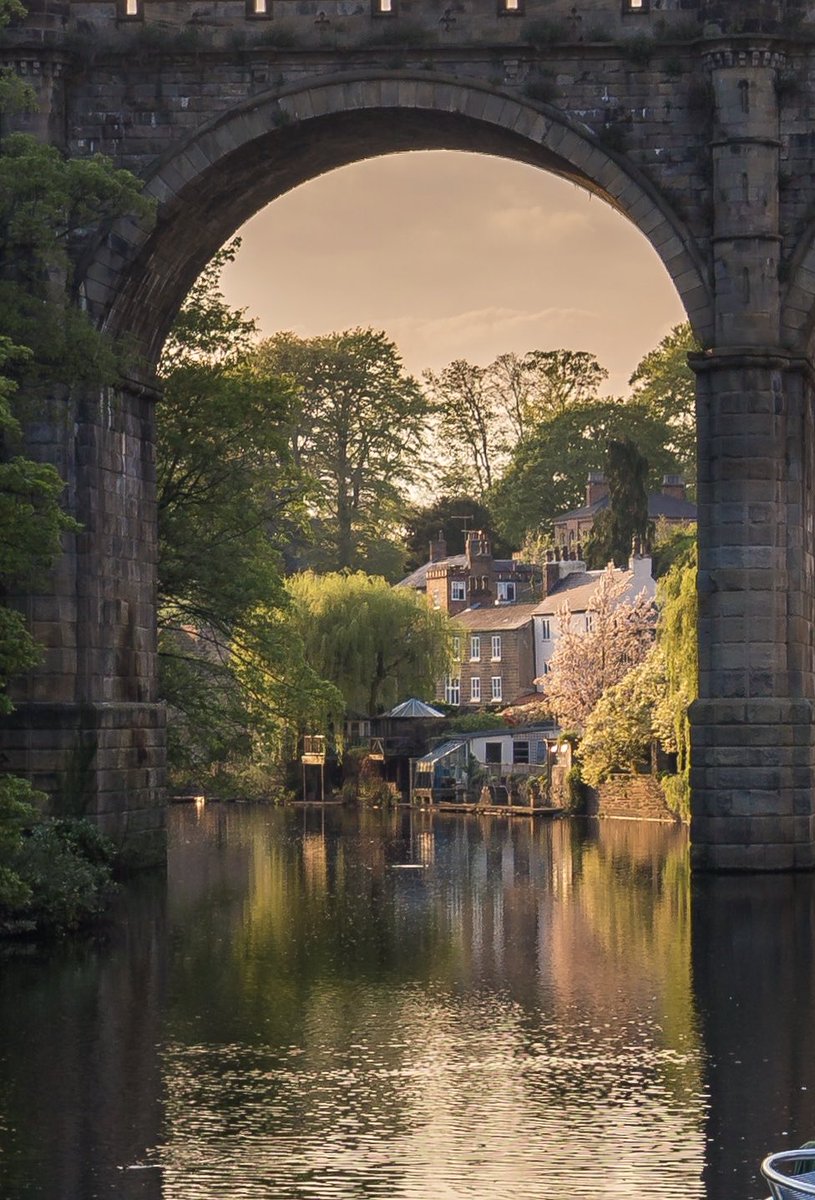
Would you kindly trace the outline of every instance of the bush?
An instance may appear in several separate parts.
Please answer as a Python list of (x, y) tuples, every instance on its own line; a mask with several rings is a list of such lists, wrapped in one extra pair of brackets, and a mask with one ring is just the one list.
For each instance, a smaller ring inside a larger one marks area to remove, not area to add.
[(5, 852), (0, 854), (0, 924), (12, 931), (33, 931), (51, 936), (58, 936), (75, 930), (99, 918), (107, 907), (114, 892), (113, 871), (117, 856), (116, 847), (90, 822), (83, 819), (41, 819), (35, 817), (15, 840), (12, 846), (5, 840)]

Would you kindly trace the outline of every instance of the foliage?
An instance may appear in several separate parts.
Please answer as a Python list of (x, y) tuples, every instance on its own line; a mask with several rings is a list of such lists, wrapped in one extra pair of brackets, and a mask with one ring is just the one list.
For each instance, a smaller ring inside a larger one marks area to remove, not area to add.
[(605, 474), (609, 492), (609, 505), (597, 514), (586, 547), (586, 561), (591, 568), (600, 569), (610, 562), (622, 567), (628, 563), (632, 548), (632, 542), (637, 541), (643, 549), (649, 543), (651, 530), (648, 515), (648, 462), (630, 438), (608, 440), (606, 453)]
[(436, 436), (442, 462), (442, 487), (454, 490), (466, 487), (482, 502), (503, 471), (516, 444), (524, 441), (541, 421), (561, 413), (571, 405), (584, 403), (594, 396), (607, 373), (590, 353), (566, 350), (534, 351), (521, 355), (506, 352), (484, 368), (458, 359), (439, 373), (426, 372), (424, 376), (437, 420)]
[(688, 818), (690, 797), (690, 725), (688, 717), (689, 706), (698, 696), (698, 653), (697, 630), (698, 615), (696, 554), (694, 549), (689, 561), (676, 563), (658, 585), (657, 597), (660, 608), (658, 631), (659, 644), (663, 655), (667, 688), (664, 699), (657, 707), (654, 716), (655, 728), (663, 744), (677, 753), (677, 780), (672, 786), (672, 804), (681, 816)]
[(306, 340), (286, 332), (262, 342), (255, 355), (256, 368), (262, 373), (283, 376), (291, 383), (294, 398), (289, 417), (289, 443), (292, 459), (308, 479), (311, 490), (307, 498), (314, 543), (299, 563), (321, 570), (363, 569), (398, 579), (402, 569), (402, 551), (397, 539), (408, 484), (413, 482), (422, 453), (427, 403), (416, 381), (405, 373), (396, 347), (384, 333), (368, 329), (355, 329)]
[(431, 609), (422, 597), (410, 588), (391, 588), (384, 579), (358, 572), (353, 574), (330, 573), (322, 576), (307, 572), (290, 578), (287, 585), (293, 600), (292, 626), (302, 640), (307, 664), (321, 677), (330, 681), (341, 691), (348, 711), (373, 716), (409, 696), (432, 696), (437, 680), (447, 673), (450, 631), (445, 613)]
[(653, 604), (643, 593), (631, 600), (623, 600), (631, 582), (626, 573), (614, 570), (610, 565), (602, 574), (587, 609), (590, 626), (585, 632), (573, 628), (573, 617), (566, 601), (559, 615), (560, 631), (546, 676), (539, 680), (552, 711), (563, 729), (584, 729), (587, 720), (603, 693), (623, 678), (647, 653), (653, 640), (655, 616)]
[(674, 327), (639, 363), (629, 381), (633, 390), (632, 399), (643, 406), (656, 419), (664, 423), (667, 433), (665, 447), (674, 458), (679, 471), (691, 485), (696, 479), (696, 436), (695, 379), (687, 360), (688, 354), (700, 349), (688, 322)]
[(541, 421), (527, 438), (516, 446), (507, 469), (488, 497), (499, 531), (513, 544), (520, 544), (527, 535), (549, 526), (556, 516), (581, 505), (584, 500), (585, 482), (589, 472), (603, 470), (605, 445), (611, 440), (630, 437), (650, 466), (649, 486), (657, 487), (664, 474), (676, 471), (677, 463), (673, 453), (665, 446), (670, 433), (665, 422), (642, 404), (608, 398), (572, 404), (559, 413)]
[(465, 732), (473, 732), (481, 730), (504, 729), (510, 726), (505, 713), (499, 713), (486, 709), (457, 716), (445, 723), (444, 729), (446, 733)]
[(657, 580), (668, 573), (676, 563), (686, 563), (693, 560), (695, 553), (697, 536), (695, 523), (678, 526), (657, 521), (655, 529), (652, 558), (652, 575)]
[(291, 388), (265, 371), (254, 355), (254, 322), (227, 306), (219, 289), (220, 270), (234, 253), (234, 246), (217, 255), (190, 292), (166, 346), (161, 366), (164, 394), (157, 421), (161, 694), (168, 700), (170, 765), (175, 781), (227, 778), (252, 756), (279, 757), (305, 723), (326, 724), (340, 697), (305, 665), (301, 646), (283, 616), (289, 601), (282, 579), (282, 548), (303, 523), (301, 473), (293, 463), (288, 444), (288, 425), (294, 401)]
[[(448, 555), (459, 555), (465, 552), (464, 529), (492, 531), (493, 520), (489, 509), (474, 498), (458, 494), (454, 496), (443, 496), (426, 506), (415, 506), (409, 510), (405, 524), (405, 536), (408, 555), (407, 570), (412, 570), (428, 561), (429, 543), (436, 540), (440, 530), (446, 542)], [(496, 557), (509, 556), (510, 550), (509, 544), (493, 537), (492, 542), (493, 553)]]
[(654, 644), (644, 660), (632, 669), (616, 684), (605, 691), (586, 720), (584, 734), (579, 746), (583, 777), (590, 786), (595, 787), (614, 773), (634, 772), (638, 763), (646, 758), (655, 736), (653, 719), (656, 706), (663, 701), (666, 685), (662, 648)]

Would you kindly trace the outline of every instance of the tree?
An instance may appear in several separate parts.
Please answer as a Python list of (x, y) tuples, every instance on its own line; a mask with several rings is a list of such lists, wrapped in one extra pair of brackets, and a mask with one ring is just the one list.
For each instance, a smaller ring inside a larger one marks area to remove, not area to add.
[[(431, 504), (410, 508), (405, 524), (405, 537), (408, 556), (407, 569), (412, 570), (426, 562), (430, 542), (436, 540), (440, 531), (446, 541), (448, 555), (459, 555), (465, 552), (464, 529), (480, 529), (492, 531), (493, 519), (488, 508), (473, 498), (461, 494), (454, 496), (443, 496)], [(508, 544), (493, 537), (493, 552), (497, 558), (510, 552)]]
[(310, 483), (309, 506), (314, 544), (304, 560), (319, 570), (366, 569), (397, 578), (403, 565), (398, 536), (407, 488), (420, 470), (428, 405), (416, 381), (405, 373), (397, 349), (384, 333), (368, 329), (355, 329), (305, 340), (286, 332), (262, 342), (254, 358), (259, 371), (286, 377), (293, 387), (295, 399), (289, 421), (290, 448), (293, 460)]
[(677, 461), (665, 444), (669, 434), (664, 422), (641, 405), (613, 399), (603, 399), (569, 406), (562, 413), (544, 419), (525, 440), (516, 446), (506, 470), (490, 494), (489, 501), (499, 532), (514, 545), (520, 544), (528, 534), (547, 530), (556, 516), (579, 506), (584, 502), (586, 478), (589, 472), (603, 470), (605, 447), (609, 440), (630, 438), (650, 465), (649, 486), (657, 486), (663, 475), (677, 470)]
[(422, 375), (437, 420), (434, 433), (441, 473), (439, 482), (443, 490), (471, 492), (481, 502), (493, 484), (508, 448), (508, 431), (494, 390), (491, 386), (487, 369), (471, 364), (464, 360), (456, 360), (438, 373), (427, 371)]
[(633, 390), (631, 399), (641, 404), (656, 418), (664, 422), (669, 432), (667, 446), (675, 458), (679, 470), (691, 484), (696, 479), (696, 436), (695, 379), (687, 360), (688, 354), (700, 349), (688, 322), (674, 327), (659, 344), (640, 361), (629, 382)]
[(583, 778), (590, 786), (596, 787), (613, 773), (632, 773), (647, 756), (656, 737), (654, 719), (656, 707), (664, 701), (666, 686), (663, 654), (660, 646), (653, 645), (642, 662), (626, 673), (620, 681), (605, 691), (586, 720), (579, 751)]
[(450, 628), (445, 614), (432, 609), (421, 596), (411, 589), (390, 587), (383, 578), (370, 577), (360, 572), (352, 574), (331, 573), (320, 576), (309, 571), (288, 580), (287, 585), (293, 601), (293, 624), (304, 645), (306, 661), (317, 674), (333, 683), (341, 691), (348, 711), (372, 716), (410, 696), (433, 696), (437, 681), (445, 675), (449, 661)]
[(586, 548), (586, 559), (589, 567), (600, 568), (611, 562), (618, 566), (626, 566), (631, 553), (632, 542), (637, 541), (643, 548), (650, 543), (651, 527), (648, 516), (648, 462), (630, 438), (608, 440), (606, 454), (605, 473), (609, 491), (609, 506), (597, 513)]
[(609, 566), (602, 574), (597, 588), (587, 608), (588, 629), (579, 632), (574, 626), (573, 617), (566, 601), (559, 615), (560, 630), (547, 675), (540, 680), (546, 701), (561, 725), (568, 729), (581, 730), (603, 693), (618, 682), (645, 657), (653, 641), (655, 620), (654, 604), (643, 593), (629, 601), (622, 600), (631, 584), (628, 575)]
[(657, 633), (665, 667), (666, 688), (664, 698), (656, 707), (654, 718), (655, 728), (664, 746), (677, 754), (677, 775), (667, 782), (666, 792), (671, 806), (687, 819), (690, 809), (690, 724), (688, 716), (689, 707), (698, 696), (698, 642), (697, 553), (694, 545), (683, 560), (678, 560), (658, 583), (657, 595), (660, 611)]
[(165, 393), (157, 416), (157, 485), (159, 533), (159, 615), (162, 694), (168, 703), (170, 764), (175, 779), (234, 773), (259, 756), (268, 762), (282, 753), (305, 723), (325, 724), (340, 702), (336, 693), (309, 669), (284, 615), (289, 603), (282, 577), (281, 547), (304, 523), (302, 475), (293, 462), (288, 444), (290, 415), (295, 402), (291, 387), (264, 371), (254, 356), (254, 322), (227, 306), (219, 289), (219, 272), (235, 251), (233, 246), (216, 256), (190, 292), (166, 346), (160, 368)]
[(596, 399), (601, 385), (608, 377), (608, 371), (600, 365), (594, 355), (584, 351), (556, 350), (533, 350), (521, 356), (510, 353), (499, 356), (488, 368), (488, 377), (499, 404), (509, 419), (517, 441), (524, 440), (543, 419), (559, 414), (572, 405), (587, 403)]

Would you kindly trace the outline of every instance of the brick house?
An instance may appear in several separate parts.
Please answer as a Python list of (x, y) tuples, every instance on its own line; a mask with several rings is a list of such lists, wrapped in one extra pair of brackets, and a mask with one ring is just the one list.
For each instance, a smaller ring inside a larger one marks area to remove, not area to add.
[(520, 697), (534, 694), (535, 663), (533, 624), (534, 601), (465, 610), (455, 616), (453, 642), (454, 673), (438, 685), (437, 698), (453, 705), (478, 707), (511, 703)]
[(430, 544), (430, 560), (396, 585), (411, 587), (426, 594), (429, 603), (446, 612), (455, 622), (453, 652), (458, 671), (438, 686), (436, 698), (461, 707), (505, 703), (534, 692), (535, 665), (532, 614), (540, 592), (541, 568), (512, 559), (493, 559), (490, 538), (483, 530), (466, 533), (464, 555), (449, 556), (442, 534)]
[[(558, 546), (572, 548), (584, 542), (591, 532), (596, 516), (610, 504), (608, 485), (602, 472), (591, 472), (588, 476), (586, 491), (586, 502), (583, 507), (561, 515), (553, 521), (554, 544)], [(648, 495), (648, 513), (649, 521), (679, 526), (697, 522), (697, 509), (695, 504), (686, 498), (686, 483), (681, 476), (667, 475), (663, 479), (661, 492)]]

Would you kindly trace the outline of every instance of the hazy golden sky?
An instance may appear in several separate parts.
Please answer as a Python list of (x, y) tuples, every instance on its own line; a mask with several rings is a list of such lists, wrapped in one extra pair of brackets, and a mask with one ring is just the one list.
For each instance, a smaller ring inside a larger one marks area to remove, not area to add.
[(592, 351), (610, 371), (609, 392), (623, 392), (635, 364), (685, 313), (662, 264), (641, 233), (601, 201), (537, 168), (483, 155), (433, 151), (400, 154), (366, 161), (331, 172), (279, 198), (242, 228), (243, 247), (236, 262), (223, 275), (227, 300), (257, 316), (264, 334), (287, 328), (304, 336), (360, 325), (382, 328), (396, 341), (410, 372), (441, 368), (457, 356), (485, 365), (501, 352), (565, 347)]

